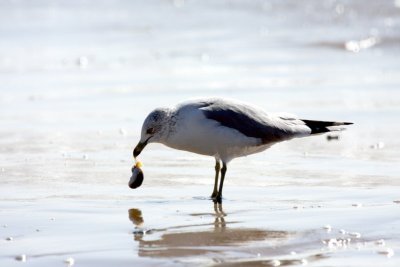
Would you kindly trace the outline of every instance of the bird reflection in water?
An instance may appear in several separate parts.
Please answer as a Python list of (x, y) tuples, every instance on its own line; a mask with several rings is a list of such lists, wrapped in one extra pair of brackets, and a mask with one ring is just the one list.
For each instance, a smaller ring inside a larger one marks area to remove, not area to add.
[(135, 226), (140, 226), (142, 225), (144, 221), (143, 219), (141, 210), (133, 208), (128, 211), (129, 215), (129, 218)]
[[(214, 213), (200, 213), (188, 214), (193, 218), (192, 221), (196, 221), (206, 219), (211, 216), (214, 217), (214, 221), (197, 224), (179, 225), (162, 229), (157, 229), (145, 230), (143, 216), (141, 210), (133, 208), (129, 210), (129, 218), (135, 226), (134, 236), (134, 240), (139, 242), (138, 255), (145, 257), (182, 257), (200, 255), (211, 253), (226, 253), (227, 250), (241, 252), (248, 250), (249, 254), (252, 247), (239, 246), (253, 242), (262, 241), (271, 246), (277, 242), (288, 238), (289, 233), (284, 231), (268, 231), (255, 228), (248, 228), (227, 226), (238, 222), (226, 222), (227, 214), (223, 211), (222, 204), (214, 203)], [(150, 239), (145, 236), (149, 234), (155, 234)], [(160, 237), (157, 238), (156, 234), (160, 234)]]

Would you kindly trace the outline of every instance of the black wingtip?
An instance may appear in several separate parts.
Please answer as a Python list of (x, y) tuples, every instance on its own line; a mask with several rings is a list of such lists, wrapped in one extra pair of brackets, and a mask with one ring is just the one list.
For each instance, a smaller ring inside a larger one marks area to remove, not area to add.
[(336, 122), (332, 125), (334, 126), (349, 125), (355, 124), (351, 122)]
[(324, 121), (306, 120), (302, 120), (311, 130), (311, 134), (315, 134), (329, 132), (335, 130), (328, 127), (335, 126), (351, 125), (354, 123), (350, 122), (342, 122)]

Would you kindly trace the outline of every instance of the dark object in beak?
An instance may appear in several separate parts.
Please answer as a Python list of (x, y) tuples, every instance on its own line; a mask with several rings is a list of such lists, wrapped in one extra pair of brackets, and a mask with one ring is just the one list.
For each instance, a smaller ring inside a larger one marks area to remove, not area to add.
[(142, 151), (147, 144), (149, 140), (152, 137), (149, 137), (146, 141), (142, 143), (140, 141), (137, 145), (133, 151), (133, 155), (135, 159)]
[(128, 184), (130, 188), (135, 189), (141, 186), (142, 183), (144, 179), (144, 175), (142, 170), (138, 167), (134, 166), (132, 169), (132, 175)]

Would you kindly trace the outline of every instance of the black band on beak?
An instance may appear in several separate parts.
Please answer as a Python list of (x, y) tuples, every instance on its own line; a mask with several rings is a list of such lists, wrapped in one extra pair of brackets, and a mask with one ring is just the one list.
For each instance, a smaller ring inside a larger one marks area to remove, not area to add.
[(140, 154), (142, 149), (139, 148), (139, 145), (141, 144), (138, 144), (133, 151), (133, 155), (135, 159), (139, 154)]
[(135, 159), (142, 151), (147, 144), (149, 140), (152, 137), (149, 137), (146, 141), (142, 143), (140, 141), (137, 145), (133, 151), (133, 155)]
[(147, 142), (145, 143), (138, 143), (138, 144), (133, 151), (133, 155), (135, 159), (141, 152), (145, 146), (146, 146)]

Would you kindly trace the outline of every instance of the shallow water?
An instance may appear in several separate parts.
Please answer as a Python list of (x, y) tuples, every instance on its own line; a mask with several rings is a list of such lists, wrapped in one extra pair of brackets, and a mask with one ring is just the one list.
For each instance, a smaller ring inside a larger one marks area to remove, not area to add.
[[(29, 266), (62, 265), (63, 260), (71, 256), (82, 266), (92, 266), (116, 264), (120, 266), (129, 266), (133, 264), (156, 265), (237, 265), (244, 266), (261, 264), (272, 265), (274, 259), (288, 265), (298, 265), (306, 261), (311, 265), (357, 266), (361, 263), (365, 266), (397, 266), (396, 256), (389, 258), (378, 253), (389, 247), (398, 249), (399, 204), (392, 202), (399, 195), (391, 188), (369, 189), (341, 189), (329, 187), (274, 187), (261, 189), (253, 187), (229, 187), (231, 198), (227, 197), (222, 205), (216, 205), (202, 196), (208, 192), (209, 186), (186, 186), (182, 188), (148, 187), (134, 195), (120, 186), (113, 186), (111, 196), (92, 196), (89, 200), (72, 196), (55, 196), (30, 200), (2, 200), (1, 207), (2, 222), (6, 222), (7, 226), (2, 228), (2, 235), (15, 237), (13, 241), (2, 241), (2, 261), (5, 266), (20, 265), (13, 257), (22, 253), (26, 254)], [(352, 240), (346, 245), (331, 245), (322, 243), (332, 239), (348, 239)], [(385, 240), (385, 246), (375, 243), (381, 239)], [(353, 237), (352, 232), (361, 233), (359, 238)], [(362, 207), (352, 206), (356, 202), (362, 202)], [(328, 223), (331, 227), (330, 231), (324, 228)], [(341, 228), (345, 230), (345, 234), (340, 233)]]
[[(400, 104), (400, 45), (400, 10), (398, 1), (159, 1), (88, 1), (21, 1), (0, 1), (0, 243), (0, 266), (19, 266), (16, 256), (26, 254), (28, 266), (63, 266), (65, 258), (74, 257), (76, 265), (218, 265), (239, 266), (276, 265), (278, 260), (284, 265), (306, 264), (317, 266), (398, 266), (400, 242), (399, 214), (400, 158), (399, 126)], [(170, 105), (185, 99), (200, 96), (218, 96), (235, 98), (255, 104), (268, 111), (293, 113), (302, 118), (349, 121), (356, 123), (334, 140), (328, 141), (325, 135), (295, 140), (277, 145), (263, 153), (235, 160), (229, 166), (224, 192), (223, 207), (216, 206), (207, 198), (212, 192), (214, 159), (153, 145), (148, 146), (139, 159), (144, 163), (145, 180), (140, 188), (132, 191), (127, 185), (132, 165), (132, 149), (138, 141), (142, 122), (147, 113), (157, 106)], [(332, 239), (352, 238), (350, 244), (326, 243)], [(361, 234), (360, 238), (339, 234), (340, 229)], [(395, 250), (392, 258), (380, 253), (387, 248)], [(374, 242), (381, 239), (385, 239), (385, 247)], [(329, 234), (324, 225), (331, 225)]]

